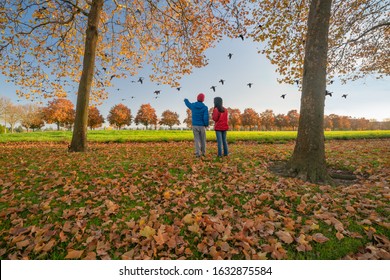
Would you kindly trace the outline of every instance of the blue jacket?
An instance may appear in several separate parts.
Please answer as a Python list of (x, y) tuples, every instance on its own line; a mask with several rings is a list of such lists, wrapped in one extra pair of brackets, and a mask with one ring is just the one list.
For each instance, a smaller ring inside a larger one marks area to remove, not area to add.
[(192, 125), (195, 126), (209, 126), (209, 118), (208, 107), (202, 102), (197, 101), (197, 102), (192, 103), (187, 99), (184, 100), (184, 101), (186, 105), (192, 112)]

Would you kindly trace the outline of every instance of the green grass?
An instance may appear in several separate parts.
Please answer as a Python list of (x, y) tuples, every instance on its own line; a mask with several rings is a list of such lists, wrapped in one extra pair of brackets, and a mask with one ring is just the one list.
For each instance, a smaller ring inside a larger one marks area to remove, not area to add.
[[(102, 130), (88, 131), (88, 140), (92, 142), (115, 142), (119, 143), (134, 142), (152, 142), (193, 141), (193, 135), (191, 130)], [(231, 144), (237, 141), (252, 141), (264, 143), (277, 143), (295, 140), (297, 135), (297, 131), (228, 131), (228, 140)], [(0, 142), (70, 142), (72, 135), (72, 131), (52, 131), (48, 132), (30, 132), (7, 134), (0, 134)], [(324, 133), (327, 140), (371, 139), (384, 138), (390, 138), (390, 130), (383, 131), (328, 131)], [(207, 140), (216, 140), (214, 131), (207, 131)]]
[[(229, 158), (216, 158), (216, 143), (209, 141), (205, 158), (195, 159), (192, 142), (120, 143), (91, 142), (89, 153), (67, 153), (64, 142), (0, 143), (0, 259), (65, 259), (70, 249), (83, 250), (82, 259), (92, 252), (98, 260), (106, 254), (113, 259), (121, 259), (124, 253), (134, 250), (134, 257), (204, 259), (214, 259), (210, 248), (229, 244), (230, 249), (221, 253), (223, 259), (235, 259), (256, 258), (258, 253), (265, 253), (268, 259), (278, 258), (273, 252), (279, 252), (282, 259), (341, 259), (359, 252), (367, 246), (379, 246), (369, 232), (390, 238), (389, 221), (389, 194), (386, 183), (389, 177), (390, 151), (390, 139), (373, 140), (327, 141), (327, 161), (330, 166), (351, 167), (361, 179), (358, 183), (334, 187), (310, 184), (296, 179), (280, 177), (270, 171), (267, 167), (271, 160), (285, 160), (292, 155), (292, 143), (272, 145), (258, 145), (256, 141), (231, 143)], [(329, 217), (334, 217), (341, 222), (346, 231), (343, 239), (338, 240), (336, 227), (330, 223)], [(159, 230), (169, 238), (173, 237), (178, 246), (168, 244), (168, 238), (162, 246), (156, 246)], [(298, 238), (301, 234), (312, 248), (307, 251), (298, 250)], [(289, 232), (295, 239), (288, 244), (278, 237), (278, 231)], [(155, 235), (148, 238), (140, 234), (146, 226), (155, 229)], [(319, 243), (311, 239), (318, 232), (330, 239), (324, 243)], [(138, 135), (156, 134), (164, 132), (154, 131), (140, 131)], [(257, 135), (268, 132), (240, 132), (241, 135)], [(193, 222), (185, 222), (184, 217), (190, 213)], [(54, 245), (49, 250), (42, 247), (54, 241)], [(352, 206), (356, 211), (347, 211), (347, 206)], [(198, 231), (189, 228), (198, 224)], [(192, 140), (192, 132), (188, 131), (188, 138)], [(22, 246), (21, 241), (29, 243)]]

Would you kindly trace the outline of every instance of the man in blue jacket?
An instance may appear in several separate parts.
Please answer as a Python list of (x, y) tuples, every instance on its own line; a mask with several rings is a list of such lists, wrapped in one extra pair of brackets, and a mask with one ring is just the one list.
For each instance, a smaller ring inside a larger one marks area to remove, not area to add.
[(195, 153), (197, 157), (204, 156), (206, 152), (206, 132), (205, 128), (209, 126), (209, 118), (208, 107), (204, 103), (205, 95), (201, 92), (197, 97), (197, 102), (192, 103), (187, 99), (183, 99), (186, 105), (192, 112), (192, 127), (194, 136), (195, 148)]

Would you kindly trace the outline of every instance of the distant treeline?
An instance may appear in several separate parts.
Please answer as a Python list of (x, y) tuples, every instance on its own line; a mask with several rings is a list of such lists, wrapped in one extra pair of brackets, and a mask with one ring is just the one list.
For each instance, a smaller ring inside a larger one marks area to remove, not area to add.
[[(0, 133), (9, 132), (14, 132), (31, 131), (47, 129), (54, 129), (51, 127), (45, 127), (46, 124), (55, 124), (58, 130), (62, 129), (71, 130), (74, 122), (75, 114), (74, 106), (71, 101), (64, 99), (54, 99), (45, 107), (34, 104), (24, 105), (16, 105), (4, 98), (0, 98)], [(188, 108), (184, 120), (180, 121), (177, 113), (170, 110), (165, 110), (160, 117), (156, 115), (156, 110), (149, 104), (142, 104), (134, 118), (130, 109), (126, 106), (122, 104), (118, 104), (112, 107), (107, 117), (103, 117), (97, 107), (89, 107), (88, 126), (92, 129), (99, 129), (107, 121), (112, 128), (119, 129), (134, 129), (135, 124), (137, 129), (141, 128), (150, 129), (158, 129), (191, 128), (191, 112)], [(239, 131), (281, 131), (279, 130), (292, 131), (297, 130), (299, 122), (299, 113), (295, 110), (291, 110), (286, 114), (276, 114), (271, 110), (266, 110), (260, 113), (251, 108), (246, 108), (242, 113), (240, 109), (234, 108), (228, 108), (229, 114), (229, 122), (230, 130)], [(347, 116), (341, 116), (332, 114), (324, 118), (324, 129), (327, 130), (390, 130), (390, 119), (382, 121), (373, 120), (369, 120), (365, 118), (354, 118)], [(214, 125), (210, 117), (210, 130)], [(209, 109), (211, 115), (213, 108)]]

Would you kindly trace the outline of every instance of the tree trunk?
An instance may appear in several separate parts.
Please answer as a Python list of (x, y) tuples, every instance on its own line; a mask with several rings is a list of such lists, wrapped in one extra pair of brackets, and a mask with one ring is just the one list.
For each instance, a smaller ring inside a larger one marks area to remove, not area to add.
[(87, 150), (87, 135), (88, 113), (89, 99), (91, 88), (95, 65), (95, 59), (98, 36), (98, 27), (104, 0), (93, 0), (91, 8), (88, 17), (88, 24), (86, 32), (85, 51), (84, 49), (83, 67), (82, 74), (79, 85), (76, 108), (76, 114), (72, 139), (69, 151), (74, 152), (83, 152)]
[(291, 161), (289, 163), (290, 172), (301, 179), (313, 182), (327, 182), (329, 178), (326, 167), (324, 135), (324, 115), (326, 80), (326, 72), (327, 60), (329, 23), (332, 0), (311, 0), (308, 23), (308, 31), (306, 40), (302, 87), (302, 91), (300, 115), (297, 140)]

